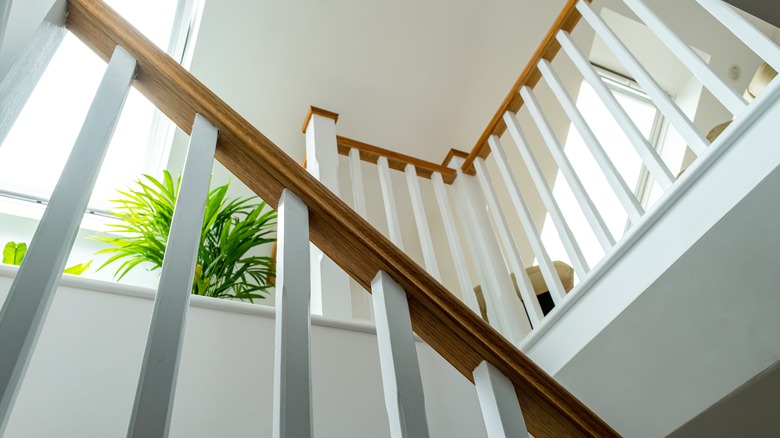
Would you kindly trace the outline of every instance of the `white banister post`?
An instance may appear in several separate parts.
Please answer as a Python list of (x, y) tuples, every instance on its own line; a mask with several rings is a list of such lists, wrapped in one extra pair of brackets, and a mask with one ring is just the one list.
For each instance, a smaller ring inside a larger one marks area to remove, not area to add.
[(536, 160), (522, 131), (514, 113), (506, 112), (503, 117), (510, 135), (514, 141), (519, 151), (523, 161), (540, 196), (560, 237), (561, 242), (570, 258), (574, 269), (580, 278), (584, 278), (590, 269), (578, 243), (566, 221), (560, 208), (552, 193), (543, 173)]
[(692, 49), (667, 27), (650, 9), (642, 0), (623, 0), (626, 4), (671, 51), (733, 115), (740, 113), (747, 105), (747, 101), (717, 75), (711, 67)]
[(463, 160), (457, 157), (452, 160), (452, 164), (458, 166), (457, 170), (458, 174), (453, 186), (458, 195), (457, 206), (464, 225), (467, 242), (472, 252), (480, 279), (480, 284), (491, 324), (511, 342), (517, 344), (530, 332), (531, 326), (521, 303), (517, 296), (500, 246), (497, 240), (487, 212), (487, 202), (483, 197), (475, 177), (465, 175), (460, 168)]
[(19, 388), (53, 298), (85, 211), (136, 69), (136, 60), (125, 50), (117, 45), (59, 180), (33, 238), (26, 256), (16, 276), (0, 313), (0, 436), (2, 434)]
[(606, 24), (592, 9), (586, 1), (580, 0), (576, 7), (591, 27), (634, 78), (643, 90), (650, 98), (662, 114), (667, 118), (669, 122), (679, 133), (691, 149), (697, 156), (701, 156), (706, 150), (709, 143), (699, 130), (695, 127), (693, 123), (672, 100), (635, 57)]
[(412, 206), (424, 259), (426, 270), (435, 278), (441, 282), (441, 277), (437, 261), (432, 238), (418, 179), (416, 168), (412, 164), (408, 164), (405, 168), (405, 173)]
[(200, 236), (218, 135), (218, 130), (200, 114), (196, 114), (173, 215), (150, 325), (143, 361), (127, 436), (135, 438), (168, 436), (186, 320), (199, 248), (199, 239), (192, 236)]
[(516, 244), (513, 238), (508, 224), (499, 203), (489, 174), (482, 158), (478, 157), (474, 160), (476, 175), (488, 204), (489, 209), (493, 218), (502, 241), (507, 258), (517, 281), (526, 311), (530, 319), (532, 327), (537, 327), (544, 317), (544, 315), (532, 284), (528, 275)]
[(453, 216), (449, 199), (443, 179), (439, 172), (434, 172), (432, 176), (433, 185), (439, 208), (453, 259), (462, 296), (464, 301), (470, 309), (479, 315), (480, 311), (473, 288), (474, 287), (465, 257)]
[[(303, 127), (306, 138), (306, 168), (310, 173), (336, 195), (340, 196), (338, 166), (338, 150), (336, 132), (336, 122), (338, 118), (338, 114), (316, 108), (311, 106)], [(353, 311), (348, 275), (317, 247), (311, 244), (311, 266), (312, 292), (311, 309), (312, 313), (343, 320), (353, 319)]]
[(307, 206), (289, 190), (284, 189), (279, 203), (278, 230), (279, 251), (277, 259), (276, 314), (274, 369), (273, 438), (296, 437), (305, 438), (313, 436), (312, 394), (311, 383), (311, 318), (309, 310), (311, 291), (309, 259), (307, 255), (309, 246), (309, 215)]
[(389, 165), (387, 158), (383, 156), (377, 160), (377, 168), (382, 194), (388, 228), (389, 238), (397, 247), (403, 250), (404, 248), (398, 215), (398, 211), (396, 206)]
[(524, 438), (529, 436), (513, 384), (506, 376), (488, 362), (482, 361), (473, 372), (474, 382), (487, 432), (489, 438), (515, 438), (520, 437)]
[(528, 86), (521, 87), (520, 93), (531, 116), (538, 128), (549, 150), (576, 199), (580, 208), (606, 254), (615, 244), (615, 240), (595, 205), (585, 189), (545, 116), (532, 90)]
[(568, 33), (562, 30), (557, 33), (557, 39), (566, 53), (586, 80), (593, 88), (596, 93), (615, 119), (632, 144), (650, 173), (663, 190), (667, 190), (676, 180), (655, 149), (644, 136), (639, 129), (620, 104), (576, 45)]
[(721, 0), (698, 0), (696, 1), (727, 28), (755, 53), (776, 71), (780, 71), (780, 49), (774, 42), (737, 13), (730, 5)]
[(531, 215), (509, 166), (504, 149), (498, 137), (494, 135), (488, 138), (490, 147), (510, 196), (532, 250), (536, 257), (539, 264), (540, 270), (554, 302), (557, 306), (565, 297), (565, 290), (558, 274), (545, 248)]
[(644, 211), (633, 192), (628, 186), (606, 153), (590, 127), (585, 120), (583, 116), (565, 90), (560, 79), (547, 60), (541, 60), (537, 66), (570, 120), (575, 127), (604, 174), (608, 182), (626, 211), (628, 216), (632, 223), (636, 224), (643, 217)]
[(423, 389), (406, 292), (386, 272), (380, 271), (372, 282), (372, 291), (375, 313), (380, 362), (385, 399), (392, 438), (423, 438), (429, 436), (425, 407)]

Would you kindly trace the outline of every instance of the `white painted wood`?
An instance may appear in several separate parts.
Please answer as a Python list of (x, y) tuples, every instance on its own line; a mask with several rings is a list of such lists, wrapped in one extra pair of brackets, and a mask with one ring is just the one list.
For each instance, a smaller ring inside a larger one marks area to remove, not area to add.
[(465, 175), (459, 167), (458, 174), (453, 187), (458, 190), (460, 210), (464, 223), (475, 262), (481, 268), (477, 271), (481, 273), (480, 284), (491, 324), (505, 337), (516, 345), (531, 331), (532, 327), (521, 302), (517, 296), (504, 255), (502, 251), (487, 211), (487, 201), (485, 200), (476, 177)]
[(431, 275), (439, 281), (441, 281), (441, 277), (437, 261), (433, 242), (422, 196), (415, 166), (408, 164), (405, 168), (405, 174), (413, 211), (416, 223), (426, 269)]
[(564, 31), (559, 31), (557, 38), (564, 50), (588, 83), (592, 86), (597, 94), (628, 137), (650, 173), (664, 190), (668, 189), (673, 183), (675, 179), (657, 152), (649, 142), (642, 134), (611, 92), (603, 82), (595, 70), (576, 46), (568, 33)]
[(580, 207), (605, 253), (615, 244), (615, 240), (575, 171), (542, 111), (540, 106), (532, 90), (525, 85), (520, 91), (525, 104), (541, 133), (543, 138), (547, 145), (550, 152), (573, 193)]
[(406, 293), (387, 273), (380, 271), (372, 282), (372, 293), (376, 318), (377, 338), (385, 399), (392, 438), (421, 438), (429, 436), (422, 383)]
[(747, 105), (747, 101), (717, 75), (713, 69), (694, 51), (663, 23), (650, 9), (643, 0), (623, 0), (627, 5), (692, 73), (733, 115), (739, 114)]
[(168, 435), (176, 385), (178, 369), (194, 275), (199, 247), (199, 239), (192, 237), (200, 235), (218, 135), (218, 130), (200, 114), (196, 114), (184, 166), (180, 188), (177, 198), (162, 266), (160, 281), (155, 299), (149, 332), (127, 436), (137, 438)]
[(11, 7), (14, 0), (0, 0), (0, 49), (2, 49), (4, 39), (8, 29), (8, 24), (10, 13)]
[(350, 169), (352, 180), (353, 202), (353, 207), (360, 216), (367, 220), (367, 212), (364, 189), (363, 184), (362, 167), (359, 150), (352, 148), (349, 152)]
[(481, 409), (489, 438), (513, 438), (529, 436), (517, 397), (514, 386), (510, 380), (488, 362), (483, 361), (475, 369), (473, 373), (474, 381)]
[[(64, 0), (57, 0), (30, 39), (22, 53), (12, 62), (6, 58), (2, 61), (10, 65), (0, 65), (0, 121), (0, 145), (4, 141), (28, 100), (51, 59), (60, 45), (66, 33), (65, 24), (68, 3)], [(0, 39), (6, 28), (0, 26)]]
[(514, 113), (506, 112), (503, 118), (507, 126), (508, 130), (520, 153), (523, 161), (559, 235), (564, 248), (569, 256), (574, 269), (581, 279), (585, 277), (590, 268), (557, 202), (554, 197), (542, 171), (537, 162), (519, 125)]
[(611, 161), (583, 116), (565, 90), (560, 79), (548, 61), (542, 59), (537, 66), (572, 123), (574, 125), (602, 171), (617, 197), (625, 209), (631, 222), (635, 224), (644, 216), (644, 211), (634, 194)]
[(673, 101), (602, 19), (593, 11), (587, 2), (580, 0), (576, 6), (582, 16), (595, 31), (605, 44), (617, 57), (668, 121), (678, 132), (695, 154), (699, 156), (706, 151), (709, 143), (701, 132), (696, 128), (692, 122)]
[(473, 284), (455, 223), (452, 213), (450, 202), (442, 176), (439, 172), (434, 172), (431, 179), (445, 230), (453, 260), (462, 296), (464, 301), (470, 309), (479, 316), (480, 312), (473, 288)]
[(526, 269), (512, 235), (507, 221), (502, 211), (489, 174), (482, 158), (477, 157), (474, 161), (476, 174), (495, 224), (511, 269), (515, 274), (526, 312), (533, 328), (539, 325), (544, 316), (530, 279), (527, 274)]
[[(310, 248), (312, 289), (311, 306), (312, 313), (343, 320), (353, 319), (353, 306), (348, 275), (315, 245), (311, 243)], [(340, 197), (340, 186), (338, 170), (339, 158), (336, 131), (336, 121), (331, 118), (313, 114), (307, 126), (305, 134), (306, 140), (306, 167), (309, 172), (335, 194)]]
[(540, 270), (555, 304), (558, 305), (566, 295), (563, 285), (542, 242), (529, 210), (523, 199), (522, 195), (509, 166), (504, 149), (498, 137), (493, 134), (488, 140), (492, 152), (508, 190), (510, 198), (517, 213), (526, 236), (539, 264)]
[(289, 190), (285, 188), (280, 199), (278, 211), (278, 241), (276, 299), (276, 321), (274, 367), (273, 438), (296, 437), (313, 437), (312, 395), (311, 382), (311, 330), (309, 262), (307, 256), (309, 245), (309, 215), (307, 206)]
[(780, 71), (780, 48), (769, 38), (738, 14), (732, 7), (722, 0), (697, 0), (697, 2), (726, 27), (736, 36), (776, 71)]
[(388, 161), (386, 157), (380, 157), (377, 162), (377, 166), (384, 204), (390, 239), (396, 246), (403, 250), (403, 242), (394, 195)]
[(0, 313), (0, 359), (0, 436), (4, 428), (54, 295), (54, 290), (60, 278), (77, 233), (136, 69), (136, 60), (124, 49), (117, 47), (110, 61), (75, 144), (33, 238), (26, 256), (13, 283)]

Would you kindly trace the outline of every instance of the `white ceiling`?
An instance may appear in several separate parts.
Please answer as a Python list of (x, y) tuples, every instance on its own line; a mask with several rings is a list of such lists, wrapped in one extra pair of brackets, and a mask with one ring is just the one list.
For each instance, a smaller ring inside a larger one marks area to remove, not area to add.
[(285, 1), (207, 0), (192, 66), (193, 73), (295, 159), (303, 158), (304, 138), (299, 129), (309, 104), (339, 113), (338, 134), (440, 163), (450, 147), (470, 150), (563, 6), (565, 1), (491, 0), (477, 2), (445, 0), (378, 2), (359, 0), (299, 0)]

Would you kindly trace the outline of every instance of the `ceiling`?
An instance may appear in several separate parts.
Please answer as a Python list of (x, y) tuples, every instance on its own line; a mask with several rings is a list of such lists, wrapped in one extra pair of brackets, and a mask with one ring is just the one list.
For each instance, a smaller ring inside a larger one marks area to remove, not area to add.
[(309, 104), (339, 113), (338, 134), (439, 163), (451, 147), (470, 150), (561, 9), (565, 1), (495, 0), (475, 2), (446, 0), (379, 2), (355, 0), (310, 0), (275, 1), (207, 0), (191, 69), (195, 75), (295, 159), (303, 158), (305, 141), (299, 130)]

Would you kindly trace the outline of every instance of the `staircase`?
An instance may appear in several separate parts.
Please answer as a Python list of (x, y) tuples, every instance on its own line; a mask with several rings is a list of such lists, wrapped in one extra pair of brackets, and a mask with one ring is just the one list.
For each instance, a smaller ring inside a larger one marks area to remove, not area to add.
[[(569, 1), (470, 153), (452, 150), (440, 165), (334, 134), (338, 114), (312, 107), (302, 128), (307, 138), (307, 172), (207, 88), (98, 0), (58, 1), (33, 38), (40, 49), (27, 51), (8, 71), (0, 86), (5, 105), (2, 132), (6, 132), (67, 28), (109, 63), (103, 82), (25, 260), (15, 277), (0, 317), (0, 432), (4, 431), (35, 348), (119, 112), (131, 84), (191, 137), (180, 195), (154, 306), (127, 436), (167, 436), (170, 430), (196, 248), (187, 236), (196, 231), (214, 157), (280, 213), (275, 330), (273, 436), (313, 436), (311, 311), (334, 319), (350, 319), (358, 304), (343, 293), (350, 280), (370, 292), (387, 413), (390, 436), (427, 436), (430, 432), (414, 333), (475, 386), (488, 436), (618, 436), (665, 436), (775, 363), (780, 355), (772, 340), (761, 338), (756, 351), (739, 350), (746, 337), (763, 329), (777, 300), (770, 294), (752, 295), (756, 287), (747, 287), (745, 299), (736, 305), (730, 292), (755, 272), (723, 275), (736, 256), (749, 261), (742, 268), (778, 258), (766, 213), (778, 205), (770, 199), (780, 157), (773, 145), (775, 120), (780, 116), (780, 85), (774, 80), (750, 103), (658, 18), (643, 0), (622, 1), (735, 119), (716, 139), (706, 135), (621, 40), (588, 0)], [(572, 35), (578, 26), (588, 26), (617, 58), (689, 150), (692, 162), (679, 177), (615, 97)], [(606, 150), (602, 135), (575, 102), (560, 59), (565, 57), (615, 120), (642, 163), (649, 186), (656, 184), (663, 194), (651, 207), (630, 186)], [(631, 225), (622, 236), (611, 229), (567, 153), (548, 111), (555, 104), (577, 132)], [(780, 48), (720, 0), (697, 0), (698, 4), (775, 70), (780, 69)], [(554, 162), (603, 256), (595, 261), (586, 254), (551, 184), (555, 181), (542, 160)], [(399, 219), (391, 171), (404, 171), (424, 267), (403, 251), (407, 223)], [(542, 234), (545, 213), (578, 280), (570, 292), (564, 287)], [(363, 186), (367, 180), (362, 162), (375, 167), (386, 215), (384, 223), (369, 223)], [(433, 191), (451, 258), (444, 261), (430, 221), (432, 203), (422, 194), (421, 183)], [(335, 169), (347, 159), (351, 173), (353, 208), (340, 198)], [(555, 308), (546, 315), (526, 268), (536, 264)], [(724, 360), (707, 375), (707, 389), (701, 392), (700, 371), (711, 367), (718, 348), (741, 360)], [(486, 305), (483, 318), (475, 291), (479, 284)], [(684, 354), (687, 366), (680, 368), (669, 359)], [(712, 318), (727, 322), (727, 329), (712, 329)], [(776, 283), (761, 275), (766, 290)], [(652, 332), (665, 346), (654, 346)], [(717, 253), (727, 244), (729, 256)]]

